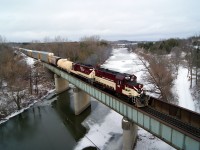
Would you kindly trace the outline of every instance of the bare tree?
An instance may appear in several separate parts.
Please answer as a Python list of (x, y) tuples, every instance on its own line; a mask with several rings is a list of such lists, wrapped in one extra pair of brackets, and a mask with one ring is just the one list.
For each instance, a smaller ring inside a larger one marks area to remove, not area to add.
[(30, 49), (45, 50), (52, 52), (57, 56), (70, 59), (71, 61), (85, 63), (91, 64), (95, 65), (103, 62), (109, 57), (111, 48), (109, 46), (108, 42), (103, 40), (100, 40), (100, 37), (96, 35), (94, 36), (84, 37), (80, 39), (80, 42), (70, 42), (66, 39), (65, 39), (60, 36), (56, 36), (53, 41), (48, 37), (46, 37), (43, 41), (47, 43), (32, 43), (26, 46), (26, 48)]
[(177, 76), (179, 67), (182, 59), (181, 56), (181, 52), (182, 52), (180, 47), (175, 47), (171, 49), (173, 50), (172, 51), (171, 54), (172, 52), (171, 61), (173, 66), (175, 70), (174, 72), (176, 72), (176, 76)]
[(160, 96), (158, 97), (164, 101), (171, 102), (172, 102), (173, 98), (172, 91), (171, 93), (171, 88), (173, 85), (173, 80), (172, 71), (167, 64), (168, 64), (167, 60), (162, 59), (164, 58), (154, 57), (146, 54), (142, 54), (142, 58), (141, 56), (140, 59), (145, 68), (146, 72), (146, 76), (144, 76), (145, 82), (146, 80), (147, 84), (151, 85), (151, 89), (150, 89), (147, 91), (155, 94)]
[(0, 35), (0, 44), (2, 44), (6, 43), (6, 38), (4, 36)]
[(27, 69), (27, 65), (22, 61), (21, 62), (21, 57), (15, 54), (11, 49), (12, 48), (7, 47), (7, 49), (3, 49), (5, 50), (1, 52), (1, 55), (3, 55), (2, 61), (3, 65), (2, 70), (2, 75), (1, 73), (2, 79), (7, 84), (6, 88), (2, 89), (3, 95), (9, 99), (11, 101), (15, 102), (17, 109), (21, 109), (21, 101), (24, 97), (26, 93), (25, 94), (24, 89), (26, 89), (27, 82), (26, 82), (24, 74), (26, 74)]
[[(188, 66), (188, 73), (190, 81), (190, 85), (191, 89), (193, 86), (193, 82), (194, 84), (193, 80), (195, 79), (195, 83), (197, 83), (194, 85), (198, 86), (198, 80), (200, 64), (200, 52), (198, 44), (200, 45), (200, 42), (199, 44), (197, 39), (195, 38), (197, 37), (192, 37), (184, 41), (183, 45), (182, 43), (182, 48), (186, 53), (186, 58)], [(194, 43), (196, 44), (198, 45), (194, 45)]]

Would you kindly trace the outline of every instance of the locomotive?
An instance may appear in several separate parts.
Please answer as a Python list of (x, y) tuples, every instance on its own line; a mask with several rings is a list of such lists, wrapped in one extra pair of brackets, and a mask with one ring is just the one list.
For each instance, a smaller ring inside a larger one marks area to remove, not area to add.
[(22, 48), (18, 48), (21, 52), (28, 56), (41, 61), (58, 67), (64, 70), (70, 74), (86, 79), (90, 84), (97, 85), (106, 90), (108, 90), (115, 93), (117, 96), (121, 96), (126, 98), (129, 102), (133, 103), (136, 107), (144, 107), (148, 105), (149, 98), (150, 97), (145, 94), (143, 87), (143, 85), (137, 82), (137, 77), (134, 75), (129, 74), (125, 73), (121, 73), (106, 69), (85, 64), (77, 63), (71, 61), (67, 59), (64, 59), (54, 55), (53, 53), (48, 52), (31, 50)]

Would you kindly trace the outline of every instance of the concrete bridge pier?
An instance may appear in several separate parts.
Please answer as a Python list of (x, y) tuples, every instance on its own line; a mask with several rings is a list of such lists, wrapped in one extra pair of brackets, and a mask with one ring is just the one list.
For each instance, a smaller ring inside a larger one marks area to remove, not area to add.
[(56, 74), (54, 74), (55, 84), (56, 93), (60, 93), (68, 89), (69, 87), (69, 82)]
[(138, 126), (135, 124), (129, 121), (127, 118), (123, 117), (122, 121), (123, 137), (123, 148), (121, 149), (126, 150), (133, 150), (133, 148), (137, 140), (137, 138)]
[(74, 111), (75, 115), (79, 115), (81, 113), (89, 106), (90, 106), (91, 102), (90, 101), (90, 96), (86, 93), (80, 89), (76, 87), (74, 87), (73, 90), (74, 94), (73, 92), (73, 97), (74, 97), (72, 106)]

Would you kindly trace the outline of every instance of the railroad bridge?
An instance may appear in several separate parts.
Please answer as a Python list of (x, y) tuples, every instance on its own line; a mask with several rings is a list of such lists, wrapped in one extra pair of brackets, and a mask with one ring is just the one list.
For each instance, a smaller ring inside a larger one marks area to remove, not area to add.
[(139, 126), (167, 143), (177, 149), (194, 150), (200, 150), (200, 114), (194, 112), (178, 106), (168, 103), (159, 100), (152, 97), (150, 99), (149, 106), (141, 108), (138, 108), (114, 96), (109, 93), (90, 84), (85, 81), (70, 74), (53, 65), (43, 62), (45, 67), (52, 71), (55, 75), (55, 86), (57, 92), (61, 92), (67, 89), (69, 83), (73, 84), (76, 88), (74, 90), (74, 110), (76, 115), (80, 114), (85, 109), (90, 105), (90, 95), (96, 99), (100, 102), (122, 115), (124, 117), (122, 121), (123, 135), (123, 149), (126, 150), (132, 149), (137, 135), (137, 126)]

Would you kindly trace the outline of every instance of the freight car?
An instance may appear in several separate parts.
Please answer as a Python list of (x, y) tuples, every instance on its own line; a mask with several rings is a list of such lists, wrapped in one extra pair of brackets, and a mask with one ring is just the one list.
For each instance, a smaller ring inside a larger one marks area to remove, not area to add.
[(55, 54), (53, 53), (41, 51), (38, 51), (21, 48), (18, 48), (21, 52), (28, 56), (38, 60), (41, 60), (43, 62), (49, 63), (54, 65), (57, 66), (57, 61), (61, 58), (53, 55)]
[(26, 55), (30, 57), (32, 57), (32, 50), (21, 48), (19, 48), (20, 51)]
[(134, 75), (112, 71), (107, 69), (99, 68), (89, 65), (79, 63), (75, 63), (67, 59), (63, 59), (54, 55), (53, 53), (45, 52), (41, 51), (37, 51), (20, 48), (18, 49), (22, 51), (22, 52), (30, 57), (37, 59), (42, 61), (56, 66), (66, 71), (71, 74), (84, 78), (89, 81), (89, 83), (96, 85), (99, 85), (104, 89), (115, 92), (117, 96), (125, 96), (127, 100), (133, 103), (138, 107), (143, 107), (148, 105), (149, 98), (150, 97), (145, 94), (143, 89), (143, 85), (139, 83), (137, 83), (137, 77)]

